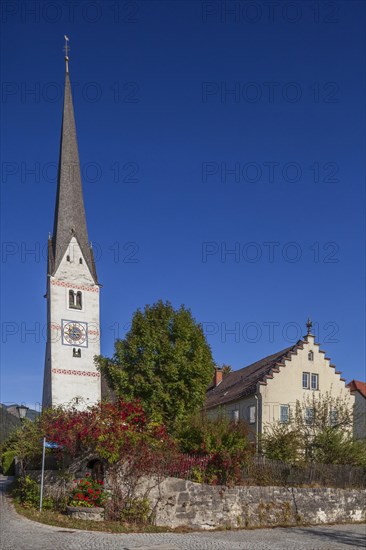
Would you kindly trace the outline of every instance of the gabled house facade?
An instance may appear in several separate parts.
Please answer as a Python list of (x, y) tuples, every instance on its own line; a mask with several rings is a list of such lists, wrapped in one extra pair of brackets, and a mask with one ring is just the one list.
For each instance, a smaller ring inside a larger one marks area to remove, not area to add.
[(354, 416), (353, 414), (354, 422), (354, 437), (357, 439), (366, 439), (366, 383), (357, 380), (353, 380), (347, 385), (354, 397)]
[[(310, 397), (328, 393), (334, 398), (345, 398), (352, 412), (355, 399), (346, 385), (345, 380), (320, 348), (311, 332), (311, 324), (309, 321), (307, 335), (295, 344), (248, 366), (222, 376), (220, 372), (216, 372), (213, 383), (208, 389), (205, 410), (209, 416), (216, 416), (220, 412), (234, 420), (245, 420), (252, 428), (253, 432), (259, 434), (264, 431), (265, 427), (275, 422), (287, 422), (292, 411), (293, 413), (297, 401), (302, 403)], [(311, 416), (312, 411), (306, 409), (304, 413)]]

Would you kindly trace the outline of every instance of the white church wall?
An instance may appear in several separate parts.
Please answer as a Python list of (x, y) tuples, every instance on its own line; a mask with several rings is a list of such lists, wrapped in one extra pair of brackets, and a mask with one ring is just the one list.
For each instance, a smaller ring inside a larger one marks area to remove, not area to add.
[[(99, 294), (100, 288), (94, 282), (76, 239), (73, 237), (56, 273), (50, 280), (49, 288), (50, 314), (50, 357), (52, 396), (52, 405), (65, 405), (77, 398), (83, 397), (78, 403), (79, 408), (100, 401), (101, 397), (101, 382), (100, 375), (94, 364), (94, 356), (100, 354)], [(69, 290), (81, 292), (82, 302), (82, 309), (76, 309), (69, 306)], [(74, 326), (79, 327), (84, 334), (79, 342), (66, 339), (65, 332)], [(73, 357), (74, 349), (80, 353), (80, 357)]]

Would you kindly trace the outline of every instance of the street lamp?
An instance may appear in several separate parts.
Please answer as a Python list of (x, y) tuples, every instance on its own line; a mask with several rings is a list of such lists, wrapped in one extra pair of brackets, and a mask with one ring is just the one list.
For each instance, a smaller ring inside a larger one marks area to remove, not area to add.
[(19, 417), (22, 423), (24, 419), (25, 419), (27, 411), (29, 410), (29, 407), (28, 407), (23, 404), (21, 405), (17, 405), (16, 407)]

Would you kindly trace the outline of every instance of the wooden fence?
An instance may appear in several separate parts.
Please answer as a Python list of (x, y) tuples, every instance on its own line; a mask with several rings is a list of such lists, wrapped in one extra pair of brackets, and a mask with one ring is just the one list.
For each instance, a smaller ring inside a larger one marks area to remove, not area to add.
[[(290, 464), (268, 459), (264, 456), (258, 455), (249, 459), (241, 469), (241, 485), (261, 485), (298, 486), (346, 488), (366, 488), (366, 468), (346, 465), (310, 463), (306, 464)], [(211, 456), (190, 455), (186, 454), (180, 457), (179, 462), (172, 462), (166, 465), (166, 475), (197, 481), (200, 477), (205, 478), (205, 472)]]

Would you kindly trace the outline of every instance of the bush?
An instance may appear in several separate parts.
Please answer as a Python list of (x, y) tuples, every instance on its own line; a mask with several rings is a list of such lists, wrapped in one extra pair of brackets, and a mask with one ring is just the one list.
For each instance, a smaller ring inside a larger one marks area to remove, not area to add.
[[(28, 476), (21, 476), (18, 480), (14, 490), (13, 495), (17, 501), (27, 508), (38, 508), (40, 503), (40, 485), (35, 481)], [(43, 497), (43, 509), (53, 509), (53, 500), (49, 497)]]
[(3, 474), (7, 476), (11, 476), (15, 475), (15, 470), (14, 459), (16, 455), (16, 451), (5, 451), (2, 455), (1, 460), (2, 464)]
[(354, 440), (351, 434), (342, 432), (342, 431), (329, 427), (317, 434), (312, 443), (311, 453), (314, 462), (325, 464), (343, 464), (366, 467), (366, 445), (359, 440)]
[(223, 416), (213, 419), (200, 415), (194, 415), (177, 436), (181, 451), (184, 453), (190, 453), (207, 454), (219, 452), (225, 450), (230, 451), (239, 450), (243, 452), (255, 452), (249, 441), (249, 429), (247, 424), (242, 421), (236, 422), (230, 421), (227, 417)]
[(243, 471), (248, 461), (249, 455), (238, 449), (230, 450), (223, 449), (211, 455), (203, 473), (204, 482), (215, 485), (219, 484), (220, 485), (232, 486), (241, 484), (243, 480)]
[(94, 480), (87, 474), (85, 478), (79, 480), (74, 480), (74, 486), (69, 494), (68, 505), (72, 506), (93, 507), (103, 507), (107, 499), (107, 495), (103, 487), (103, 481), (99, 480)]
[(291, 425), (278, 423), (273, 425), (270, 430), (264, 433), (262, 437), (262, 448), (266, 457), (270, 459), (287, 463), (296, 463), (304, 456), (303, 445), (300, 433), (295, 430)]
[(124, 505), (120, 513), (120, 518), (121, 522), (140, 524), (144, 524), (148, 523), (151, 517), (151, 509), (149, 500), (146, 498), (130, 498), (125, 500)]

